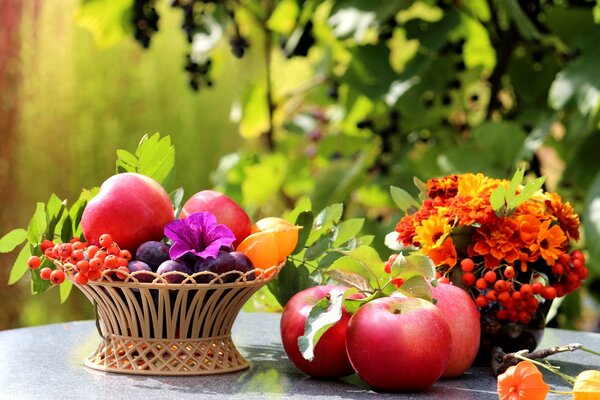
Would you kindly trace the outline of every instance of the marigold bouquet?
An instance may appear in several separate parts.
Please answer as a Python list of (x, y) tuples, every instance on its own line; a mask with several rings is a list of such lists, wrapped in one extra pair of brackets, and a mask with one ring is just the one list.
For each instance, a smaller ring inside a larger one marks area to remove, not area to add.
[(435, 263), (439, 281), (448, 280), (465, 288), (473, 297), (481, 313), (492, 314), (500, 320), (528, 323), (542, 302), (569, 294), (579, 287), (588, 274), (583, 254), (580, 250), (571, 251), (571, 242), (579, 240), (579, 217), (568, 202), (563, 202), (559, 194), (542, 191), (543, 177), (522, 186), (524, 171), (519, 169), (511, 181), (490, 178), (483, 175), (469, 173), (430, 179), (424, 183), (416, 181), (421, 190), (422, 203), (418, 204), (404, 191), (398, 188), (391, 189), (396, 201), (406, 213), (390, 236), (404, 247), (412, 247), (431, 258)]

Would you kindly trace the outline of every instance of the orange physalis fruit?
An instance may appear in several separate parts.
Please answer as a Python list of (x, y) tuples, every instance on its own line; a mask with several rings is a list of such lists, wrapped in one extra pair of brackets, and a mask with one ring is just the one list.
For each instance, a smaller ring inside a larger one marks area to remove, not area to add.
[(295, 248), (298, 242), (298, 231), (302, 228), (283, 219), (275, 217), (267, 217), (256, 222), (251, 228), (251, 234), (262, 232), (271, 232), (275, 234), (275, 239), (277, 243), (278, 253), (279, 254), (278, 263), (283, 262), (287, 256), (291, 254)]
[(498, 378), (497, 390), (500, 400), (544, 400), (549, 390), (549, 386), (544, 381), (541, 373), (534, 364), (529, 361), (521, 361), (515, 366), (511, 366), (502, 374)]
[(573, 400), (585, 400), (600, 399), (600, 371), (596, 370), (587, 370), (580, 373), (576, 378), (573, 388)]
[[(278, 248), (278, 244), (275, 232), (257, 232), (246, 237), (238, 246), (235, 250), (245, 254), (252, 262), (255, 268), (261, 270), (265, 270), (282, 262)], [(282, 260), (286, 260), (284, 256)], [(265, 276), (270, 276), (270, 273)]]

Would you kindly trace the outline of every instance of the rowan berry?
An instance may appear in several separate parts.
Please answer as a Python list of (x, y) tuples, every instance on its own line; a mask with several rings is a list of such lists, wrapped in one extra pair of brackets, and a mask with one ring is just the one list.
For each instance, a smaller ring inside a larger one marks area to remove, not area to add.
[(82, 260), (78, 262), (77, 261), (76, 266), (77, 268), (80, 273), (87, 274), (90, 269), (90, 266), (88, 261), (86, 260)]
[(51, 282), (51, 283), (56, 285), (60, 284), (65, 281), (65, 276), (64, 272), (60, 269), (57, 269), (52, 271), (49, 278)]
[(79, 272), (74, 275), (74, 279), (77, 284), (82, 285), (83, 285), (87, 284), (88, 280), (88, 278), (87, 274), (80, 272)]
[(107, 256), (108, 255), (106, 251), (102, 250), (98, 250), (95, 255), (95, 258), (101, 258), (99, 259), (104, 260)]
[(460, 264), (463, 271), (466, 272), (470, 272), (474, 270), (475, 265), (472, 259), (468, 258), (466, 258), (462, 260)]
[(118, 246), (115, 242), (112, 242), (107, 248), (106, 250), (107, 254), (112, 255), (118, 256), (120, 252), (120, 248)]
[(80, 242), (80, 239), (77, 237), (72, 237), (69, 241), (70, 244), (73, 244), (77, 242)]
[(565, 266), (569, 265), (571, 261), (571, 257), (567, 252), (563, 253), (558, 257), (558, 262), (559, 262)]
[(99, 249), (98, 246), (93, 245), (89, 245), (86, 250), (88, 258), (90, 259), (94, 257), (96, 253)]
[(556, 275), (562, 275), (564, 272), (564, 268), (563, 264), (559, 263), (555, 263), (551, 268), (552, 273)]
[(104, 263), (102, 259), (95, 257), (89, 261), (89, 267), (90, 271), (99, 271), (102, 267)]
[(85, 255), (83, 250), (79, 249), (78, 250), (74, 250), (71, 255), (71, 258), (72, 260), (75, 264), (80, 261), (85, 259)]
[(571, 258), (574, 259), (579, 259), (583, 261), (584, 261), (584, 257), (583, 253), (579, 250), (574, 250), (571, 254)]
[(438, 283), (442, 283), (449, 284), (450, 282), (450, 280), (446, 277), (442, 277), (438, 279), (437, 278)]
[(577, 258), (574, 258), (572, 262), (573, 266), (575, 269), (579, 269), (583, 267), (584, 264), (582, 260)]
[(518, 314), (518, 319), (520, 323), (526, 324), (530, 322), (531, 320), (531, 314), (525, 311), (520, 311)]
[(552, 300), (557, 297), (557, 291), (554, 287), (550, 286), (551, 287), (545, 286), (547, 287), (544, 287), (541, 293), (542, 297), (543, 297), (548, 300)]
[(120, 279), (125, 280), (129, 274), (129, 270), (128, 267), (124, 266), (121, 266), (117, 268), (116, 276)]
[(502, 309), (500, 310), (498, 310), (496, 314), (496, 317), (501, 320), (505, 320), (508, 319), (508, 313), (506, 310)]
[(492, 283), (496, 281), (497, 279), (497, 274), (493, 271), (487, 271), (484, 275), (483, 277), (487, 282)]
[(99, 242), (102, 247), (107, 248), (113, 243), (113, 239), (112, 239), (111, 235), (107, 234), (102, 234), (99, 239)]
[(465, 272), (462, 276), (462, 283), (466, 286), (471, 286), (474, 284), (476, 279), (475, 275), (471, 272)]
[(531, 283), (533, 293), (535, 294), (539, 294), (542, 292), (543, 288), (544, 287), (542, 283), (538, 281)]
[(475, 299), (475, 301), (476, 305), (480, 308), (486, 308), (488, 304), (488, 301), (485, 296), (481, 295)]
[(497, 280), (494, 284), (494, 289), (498, 292), (505, 292), (509, 290), (510, 288), (510, 283), (506, 282), (508, 281), (501, 280)]
[(27, 262), (28, 267), (32, 269), (37, 269), (40, 267), (41, 263), (41, 261), (39, 257), (37, 256), (30, 256)]
[(526, 299), (532, 298), (533, 294), (533, 290), (530, 284), (523, 284), (520, 289), (520, 293), (521, 293), (523, 299), (528, 300)]
[(504, 303), (508, 302), (511, 298), (511, 296), (509, 292), (505, 291), (498, 293), (497, 298), (499, 302), (504, 304)]
[(119, 257), (123, 258), (128, 262), (132, 260), (132, 256), (130, 252), (128, 250), (124, 249), (125, 250), (121, 250), (119, 254)]
[(52, 269), (45, 267), (40, 270), (40, 278), (44, 280), (49, 280), (52, 272)]
[(57, 253), (59, 257), (65, 259), (71, 256), (72, 250), (72, 245), (69, 243), (62, 243), (58, 248)]
[(480, 278), (476, 281), (475, 285), (479, 290), (483, 290), (487, 289), (488, 284), (486, 280), (484, 278)]
[(72, 244), (72, 249), (75, 250), (84, 250), (86, 248), (85, 244), (80, 241), (78, 241)]
[(102, 274), (100, 270), (92, 270), (90, 269), (88, 273), (88, 280), (93, 281), (97, 281), (101, 279)]
[(45, 253), (47, 249), (51, 249), (54, 245), (54, 243), (50, 240), (46, 239), (40, 244), (40, 248), (43, 253)]
[(562, 297), (564, 294), (564, 288), (562, 284), (560, 283), (553, 283), (551, 286), (555, 288), (557, 297)]
[(516, 291), (512, 293), (512, 296), (511, 296), (514, 301), (519, 301), (523, 299), (523, 298), (522, 294), (518, 291)]
[(118, 267), (118, 261), (116, 256), (114, 255), (109, 255), (105, 258), (104, 263), (104, 268), (109, 269), (113, 269)]
[(128, 260), (125, 258), (121, 257), (117, 257), (117, 265), (120, 266), (127, 266), (128, 264)]
[(488, 300), (493, 302), (497, 301), (497, 295), (495, 291), (493, 290), (491, 290), (487, 292), (485, 296)]
[(504, 271), (504, 276), (506, 279), (510, 279), (514, 278), (516, 274), (513, 266), (507, 266)]

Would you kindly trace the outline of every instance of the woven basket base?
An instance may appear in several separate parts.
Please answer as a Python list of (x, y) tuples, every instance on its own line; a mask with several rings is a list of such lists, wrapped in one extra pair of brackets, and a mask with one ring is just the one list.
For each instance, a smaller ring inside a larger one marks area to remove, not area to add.
[(140, 375), (170, 375), (174, 376), (193, 375), (206, 375), (226, 373), (242, 370), (248, 368), (249, 364), (237, 350), (230, 336), (226, 336), (198, 339), (162, 339), (158, 340), (127, 337), (107, 334), (95, 352), (84, 361), (85, 366), (100, 371)]

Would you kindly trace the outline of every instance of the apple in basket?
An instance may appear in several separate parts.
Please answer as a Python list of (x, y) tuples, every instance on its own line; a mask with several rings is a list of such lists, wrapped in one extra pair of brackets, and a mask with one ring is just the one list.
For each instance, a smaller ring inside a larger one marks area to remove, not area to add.
[(82, 232), (89, 243), (99, 246), (101, 234), (110, 234), (115, 242), (122, 248), (134, 252), (142, 243), (152, 240), (161, 240), (163, 236), (163, 227), (175, 218), (172, 204), (168, 194), (158, 182), (146, 176), (136, 173), (121, 173), (108, 178), (101, 186), (98, 194), (89, 201), (82, 214), (81, 223)]

